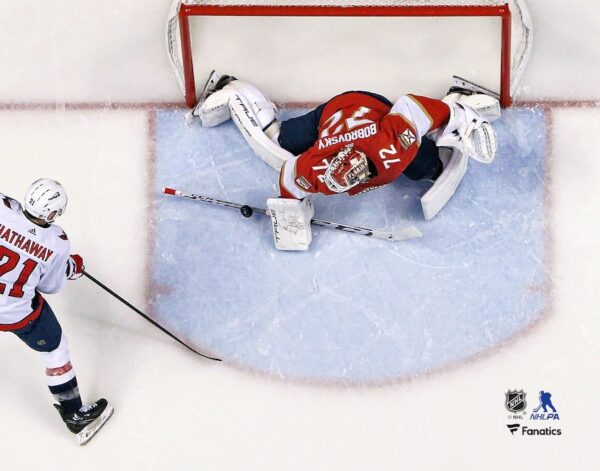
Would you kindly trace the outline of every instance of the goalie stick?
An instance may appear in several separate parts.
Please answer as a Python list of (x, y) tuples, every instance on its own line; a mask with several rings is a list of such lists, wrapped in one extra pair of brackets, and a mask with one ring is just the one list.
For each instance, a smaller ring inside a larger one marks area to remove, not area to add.
[(182, 341), (166, 329), (150, 318), (145, 314), (123, 298), (102, 283), (84, 270), (82, 273), (86, 277), (101, 288), (113, 296), (153, 325), (190, 350), (198, 355), (211, 360), (218, 361), (222, 361), (221, 359), (205, 355), (197, 351)]
[[(422, 237), (423, 234), (414, 226), (408, 226), (397, 231), (391, 232), (356, 226), (318, 219), (312, 219), (311, 223), (317, 226), (324, 227), (345, 232), (384, 240), (399, 241)], [(184, 197), (189, 199), (202, 201), (207, 203), (237, 209), (241, 212), (244, 217), (251, 217), (253, 213), (258, 213), (270, 217), (270, 212), (266, 209), (248, 206), (196, 194), (188, 193), (167, 187), (163, 189), (163, 193), (168, 195)]]

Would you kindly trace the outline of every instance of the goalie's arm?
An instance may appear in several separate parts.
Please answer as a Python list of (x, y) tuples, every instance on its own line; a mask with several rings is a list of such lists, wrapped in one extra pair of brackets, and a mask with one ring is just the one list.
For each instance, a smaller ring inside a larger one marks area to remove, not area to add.
[(423, 136), (433, 130), (438, 128), (447, 122), (450, 116), (450, 109), (448, 105), (440, 100), (410, 94), (400, 97), (394, 104), (389, 113), (383, 120), (388, 121), (395, 120), (395, 117), (400, 117), (404, 122), (409, 123), (416, 132), (419, 144)]
[(311, 194), (319, 191), (311, 181), (306, 177), (302, 176), (298, 177), (297, 166), (301, 157), (301, 155), (285, 161), (281, 168), (279, 178), (280, 194), (282, 198), (288, 198), (303, 199)]

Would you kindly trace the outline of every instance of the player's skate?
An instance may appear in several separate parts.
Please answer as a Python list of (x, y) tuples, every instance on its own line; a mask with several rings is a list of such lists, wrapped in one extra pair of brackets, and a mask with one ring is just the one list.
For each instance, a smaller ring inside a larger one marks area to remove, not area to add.
[(111, 416), (114, 408), (103, 398), (93, 403), (82, 406), (77, 412), (69, 414), (65, 414), (63, 407), (57, 404), (54, 405), (60, 414), (67, 427), (72, 433), (76, 434), (80, 445), (84, 445), (95, 436), (95, 435)]

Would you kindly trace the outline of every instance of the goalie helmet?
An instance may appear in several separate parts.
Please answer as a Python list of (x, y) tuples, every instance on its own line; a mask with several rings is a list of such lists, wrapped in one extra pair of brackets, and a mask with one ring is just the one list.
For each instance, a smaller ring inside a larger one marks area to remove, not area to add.
[(42, 220), (49, 224), (53, 223), (58, 217), (65, 213), (68, 199), (64, 187), (57, 181), (47, 178), (43, 178), (34, 182), (27, 191), (25, 196), (24, 207), (26, 212), (34, 217)]
[(341, 193), (347, 191), (361, 183), (368, 181), (371, 176), (368, 159), (365, 153), (359, 150), (354, 148), (354, 144), (348, 144), (333, 158), (324, 175), (324, 181), (327, 187), (332, 191), (336, 193)]

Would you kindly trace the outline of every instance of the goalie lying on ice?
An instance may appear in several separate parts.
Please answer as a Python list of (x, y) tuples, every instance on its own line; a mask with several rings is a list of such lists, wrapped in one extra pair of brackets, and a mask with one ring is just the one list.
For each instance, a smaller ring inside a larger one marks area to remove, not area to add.
[(280, 198), (270, 198), (267, 203), (271, 213), (276, 246), (283, 250), (307, 250), (311, 241), (310, 220), (315, 212), (309, 198), (311, 193), (356, 195), (388, 184), (403, 174), (412, 180), (430, 180), (434, 185), (420, 198), (425, 218), (429, 220), (436, 215), (452, 196), (465, 173), (469, 157), (484, 163), (491, 163), (496, 154), (496, 137), (490, 123), (500, 116), (500, 106), (495, 98), (462, 90), (453, 90), (442, 100), (413, 95), (402, 95), (394, 104), (381, 95), (365, 91), (349, 91), (336, 96), (304, 115), (280, 122), (276, 106), (255, 87), (247, 82), (213, 72), (192, 115), (198, 116), (205, 127), (213, 127), (231, 118), (255, 153), (280, 173)]

